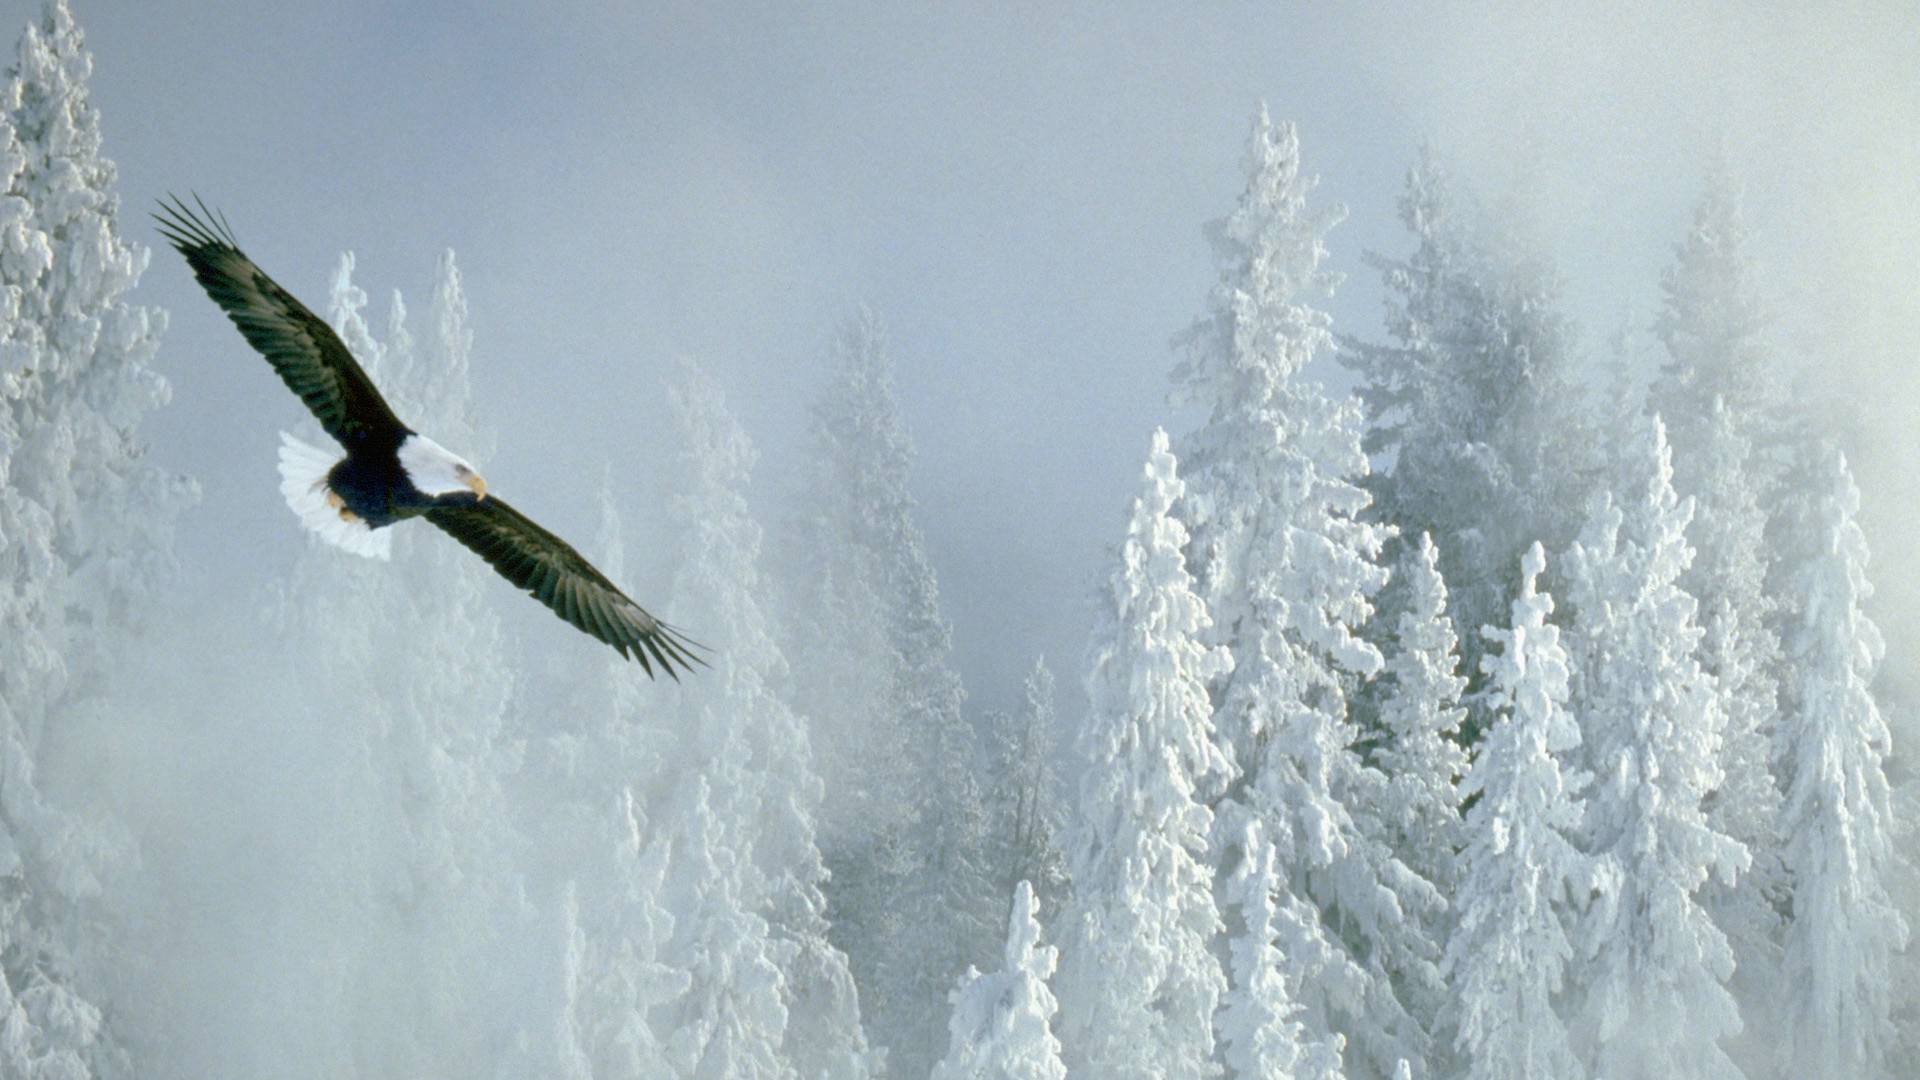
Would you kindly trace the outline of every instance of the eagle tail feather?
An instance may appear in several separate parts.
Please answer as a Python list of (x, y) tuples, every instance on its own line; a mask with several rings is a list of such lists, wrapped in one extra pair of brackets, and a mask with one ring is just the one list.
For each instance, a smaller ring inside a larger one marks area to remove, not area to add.
[(289, 506), (307, 529), (329, 543), (361, 556), (387, 560), (391, 553), (391, 537), (386, 531), (373, 529), (362, 520), (350, 516), (335, 500), (327, 482), (330, 471), (344, 457), (313, 446), (282, 431), (282, 445), (279, 455), (280, 489)]

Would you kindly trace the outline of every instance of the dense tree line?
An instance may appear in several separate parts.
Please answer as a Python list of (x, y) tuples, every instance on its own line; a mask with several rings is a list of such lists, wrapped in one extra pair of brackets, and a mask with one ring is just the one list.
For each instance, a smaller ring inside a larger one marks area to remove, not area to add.
[[(388, 566), (312, 546), (262, 595), (234, 648), (169, 639), (157, 629), (207, 612), (179, 605), (172, 526), (193, 488), (146, 461), (139, 422), (167, 396), (152, 366), (164, 320), (127, 300), (148, 256), (120, 236), (113, 174), (85, 88), (90, 62), (64, 0), (53, 0), (25, 34), (0, 94), (0, 1042), (0, 1074), (28, 1077), (219, 1075), (783, 1078), (1258, 1078), (1881, 1077), (1915, 1061), (1906, 920), (1894, 897), (1905, 794), (1891, 786), (1859, 493), (1836, 443), (1791, 404), (1732, 182), (1712, 176), (1661, 286), (1660, 367), (1638, 399), (1595, 395), (1550, 262), (1513, 230), (1487, 228), (1429, 148), (1419, 151), (1399, 207), (1413, 250), (1374, 258), (1389, 298), (1383, 341), (1333, 330), (1326, 239), (1343, 213), (1316, 199), (1293, 126), (1256, 119), (1240, 201), (1208, 231), (1219, 275), (1171, 375), (1176, 398), (1203, 416), (1193, 431), (1152, 434), (1083, 663), (1088, 715), (1058, 715), (1052, 668), (1036, 657), (1014, 712), (970, 716), (911, 489), (912, 452), (879, 319), (862, 313), (833, 342), (807, 449), (806, 489), (768, 537), (748, 498), (756, 452), (717, 384), (690, 361), (671, 382), (675, 490), (652, 530), (671, 541), (669, 618), (703, 625), (714, 667), (665, 689), (599, 651), (522, 664), (477, 560), (403, 532)], [(336, 270), (327, 317), (404, 413), (470, 453), (487, 444), (470, 392), (472, 337), (459, 270), (448, 252), (417, 332), (398, 293), (376, 333), (349, 254)], [(255, 876), (207, 877), (179, 818), (48, 792), (39, 775), (75, 730), (128, 739), (137, 726), (153, 766), (244, 778), (183, 820), (244, 846), (249, 813), (283, 813)], [(259, 1033), (241, 1040), (195, 1029), (191, 972), (216, 971)], [(618, 500), (608, 491), (596, 557), (617, 582), (629, 575)], [(160, 658), (195, 663), (193, 693), (141, 695)], [(1313, 373), (1336, 360), (1359, 377), (1354, 395), (1330, 393)]]

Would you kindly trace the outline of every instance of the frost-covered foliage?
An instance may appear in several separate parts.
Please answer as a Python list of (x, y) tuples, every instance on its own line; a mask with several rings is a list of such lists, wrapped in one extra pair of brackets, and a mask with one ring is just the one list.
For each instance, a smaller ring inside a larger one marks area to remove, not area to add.
[(1556, 546), (1572, 538), (1595, 442), (1580, 435), (1582, 406), (1570, 329), (1558, 311), (1559, 278), (1512, 230), (1489, 241), (1469, 221), (1431, 147), (1423, 147), (1407, 178), (1399, 215), (1417, 243), (1405, 261), (1373, 256), (1389, 293), (1385, 323), (1392, 345), (1347, 339), (1341, 360), (1359, 374), (1371, 423), (1366, 450), (1391, 459), (1389, 470), (1371, 479), (1380, 518), (1398, 525), (1407, 539), (1427, 532), (1438, 545), (1470, 682), (1480, 679), (1481, 626), (1499, 621), (1518, 586), (1515, 576), (1523, 551), (1537, 539)]
[[(1265, 840), (1259, 820), (1244, 817), (1240, 822), (1242, 833), (1231, 845), (1242, 857), (1225, 881), (1221, 904), (1241, 929), (1230, 938), (1230, 984), (1217, 1017), (1219, 1051), (1229, 1080), (1341, 1080), (1343, 1039), (1338, 1033), (1316, 1037), (1298, 1021), (1299, 1007), (1289, 986), (1289, 957), (1316, 946), (1311, 937), (1300, 933), (1313, 919), (1299, 909), (1303, 903), (1283, 890), (1272, 845)], [(1295, 910), (1282, 910), (1278, 902), (1284, 896)]]
[(1027, 882), (1037, 896), (1062, 901), (1067, 884), (1064, 856), (1059, 846), (1065, 815), (1061, 785), (1054, 762), (1058, 746), (1053, 676), (1043, 657), (1036, 659), (1023, 684), (1023, 701), (1018, 712), (989, 715), (988, 805), (989, 818), (987, 864), (1010, 895), (1020, 882)]
[(1779, 972), (1780, 912), (1787, 906), (1780, 857), (1780, 791), (1769, 761), (1777, 710), (1779, 649), (1775, 599), (1768, 589), (1767, 508), (1777, 502), (1778, 466), (1768, 455), (1780, 451), (1778, 357), (1763, 338), (1768, 317), (1758, 297), (1744, 223), (1730, 180), (1714, 175), (1663, 283), (1664, 303), (1656, 324), (1667, 359), (1650, 390), (1650, 404), (1667, 419), (1673, 445), (1675, 490), (1696, 501), (1697, 513), (1688, 535), (1698, 554), (1679, 584), (1700, 601), (1701, 665), (1716, 680), (1726, 721), (1721, 757), (1725, 779), (1707, 802), (1714, 827), (1748, 846), (1754, 865), (1733, 887), (1709, 882), (1702, 899), (1736, 950), (1735, 986), (1753, 1023), (1767, 1023)]
[(1580, 1041), (1592, 1073), (1611, 1078), (1730, 1078), (1742, 1075), (1722, 1045), (1742, 1030), (1741, 1016), (1727, 987), (1734, 961), (1725, 935), (1700, 904), (1699, 892), (1711, 875), (1730, 885), (1750, 864), (1745, 846), (1713, 828), (1702, 802), (1723, 781), (1719, 755), (1724, 718), (1715, 683), (1698, 663), (1697, 603), (1677, 586), (1694, 555), (1684, 536), (1694, 505), (1674, 494), (1664, 427), (1655, 418), (1626, 454), (1619, 497), (1596, 495), (1586, 526), (1566, 557), (1573, 622), (1568, 636), (1588, 768), (1595, 777), (1582, 834), (1585, 849), (1602, 863), (1597, 894), (1584, 920)]
[(845, 957), (828, 940), (822, 887), (826, 874), (813, 830), (824, 791), (815, 772), (808, 727), (777, 692), (788, 672), (765, 612), (759, 562), (762, 534), (744, 499), (756, 453), (713, 382), (688, 361), (670, 392), (682, 454), (675, 474), (683, 478), (671, 512), (682, 537), (682, 564), (672, 589), (671, 618), (702, 623), (714, 666), (678, 693), (667, 730), (678, 734), (683, 776), (664, 776), (658, 800), (668, 811), (703, 806), (708, 821), (678, 825), (700, 844), (674, 852), (694, 872), (691, 887), (682, 889), (689, 912), (668, 905), (680, 924), (666, 957), (671, 964), (682, 951), (694, 979), (687, 999), (673, 1005), (662, 1034), (671, 1046), (709, 1028), (705, 1046), (680, 1066), (682, 1075), (864, 1077), (867, 1055)]
[(1210, 621), (1183, 559), (1188, 533), (1171, 513), (1183, 490), (1165, 432), (1156, 430), (1119, 559), (1104, 594), (1087, 685), (1092, 709), (1079, 741), (1084, 770), (1068, 860), (1075, 887), (1074, 909), (1063, 922), (1064, 959), (1058, 985), (1066, 1059), (1075, 1074), (1123, 1080), (1194, 1080), (1215, 1075), (1213, 1015), (1226, 981), (1212, 944), (1222, 928), (1206, 858), (1213, 817), (1201, 799), (1205, 790), (1222, 782), (1229, 765), (1214, 740), (1206, 686), (1225, 671), (1227, 653), (1200, 640)]
[(843, 796), (827, 809), (819, 834), (831, 876), (827, 887), (834, 938), (849, 956), (872, 1033), (885, 1031), (890, 1075), (915, 1078), (927, 1072), (945, 1047), (946, 992), (968, 967), (985, 961), (997, 947), (1000, 906), (983, 859), (987, 816), (977, 776), (975, 732), (961, 712), (964, 692), (950, 664), (951, 630), (938, 608), (938, 592), (907, 483), (913, 454), (892, 393), (892, 368), (877, 321), (867, 314), (846, 327), (836, 344), (835, 364), (814, 415), (810, 486), (789, 573), (796, 586), (788, 614), (797, 706), (815, 722), (823, 776)]
[(1447, 609), (1447, 589), (1438, 571), (1439, 554), (1428, 536), (1422, 535), (1403, 560), (1400, 574), (1408, 603), (1400, 614), (1392, 653), (1386, 658), (1386, 684), (1376, 721), (1381, 745), (1373, 756), (1389, 785), (1379, 802), (1392, 847), (1404, 862), (1448, 896), (1459, 878), (1455, 854), (1462, 846), (1460, 828), (1461, 791), (1458, 782), (1467, 769), (1467, 755), (1459, 742), (1465, 710), (1458, 702), (1468, 680), (1458, 674), (1458, 643)]
[(37, 775), (43, 762), (107, 698), (126, 651), (148, 619), (171, 561), (174, 520), (191, 497), (191, 486), (163, 473), (146, 459), (140, 424), (170, 393), (152, 366), (165, 316), (125, 299), (147, 265), (148, 253), (119, 238), (115, 165), (103, 155), (101, 125), (86, 88), (93, 64), (64, 0), (51, 0), (27, 28), (0, 91), (0, 974), (0, 1073), (18, 1077), (73, 1078), (125, 1071), (125, 1060), (100, 1006), (96, 955), (104, 937), (93, 909), (105, 873), (124, 862), (112, 828), (49, 800)]
[(1015, 888), (1002, 969), (989, 975), (971, 970), (954, 995), (950, 1046), (946, 1057), (933, 1069), (932, 1080), (1064, 1080), (1067, 1074), (1061, 1059), (1061, 1045), (1049, 1028), (1058, 1006), (1047, 982), (1056, 969), (1058, 949), (1042, 944), (1037, 904), (1030, 885), (1022, 880)]
[(1856, 519), (1860, 497), (1842, 456), (1830, 451), (1824, 464), (1824, 487), (1808, 495), (1805, 531), (1810, 546), (1799, 583), (1803, 614), (1785, 642), (1792, 676), (1784, 684), (1788, 703), (1777, 739), (1778, 768), (1785, 779), (1784, 860), (1793, 899), (1786, 935), (1782, 988), (1787, 1026), (1780, 1044), (1783, 1075), (1846, 1078), (1883, 1076), (1892, 1033), (1889, 1021), (1890, 964), (1907, 942), (1908, 928), (1888, 895), (1895, 830), (1884, 763), (1889, 750), (1889, 731), (1869, 688), (1884, 649), (1880, 633), (1861, 608), (1872, 591), (1865, 574), (1868, 551)]
[[(353, 556), (311, 538), (273, 605), (294, 719), (301, 730), (325, 733), (345, 802), (354, 807), (321, 835), (337, 877), (325, 900), (297, 912), (316, 926), (358, 925), (364, 934), (358, 943), (329, 942), (335, 958), (301, 957), (319, 968), (295, 999), (336, 1030), (333, 1048), (319, 1061), (293, 1063), (316, 1033), (312, 1020), (290, 1015), (282, 1068), (366, 1073), (395, 1068), (420, 1076), (451, 1076), (501, 1068), (513, 1041), (491, 1013), (505, 961), (526, 946), (518, 925), (532, 916), (510, 888), (509, 805), (501, 782), (517, 753), (506, 729), (513, 690), (502, 627), (489, 598), (492, 571), (429, 529), (395, 530), (393, 564)], [(363, 318), (367, 297), (352, 281), (353, 258), (345, 255), (334, 276), (329, 314), (335, 327), (404, 418), (462, 450), (473, 437), (464, 305), (454, 261), (441, 259), (428, 344), (418, 343), (407, 327), (405, 304), (394, 295), (383, 340)], [(309, 419), (302, 421), (308, 441), (331, 446)], [(326, 687), (326, 693), (300, 693), (299, 687)], [(529, 1076), (547, 1063), (524, 1062)]]
[(1454, 997), (1448, 1011), (1462, 1061), (1462, 1080), (1531, 1080), (1542, 1076), (1575, 1080), (1584, 1074), (1555, 1003), (1574, 955), (1568, 928), (1576, 892), (1589, 878), (1587, 862), (1574, 845), (1586, 774), (1564, 770), (1563, 763), (1581, 742), (1580, 730), (1568, 707), (1570, 666), (1556, 626), (1549, 623), (1553, 598), (1535, 590), (1546, 560), (1538, 543), (1526, 555), (1508, 629), (1485, 631), (1502, 652), (1485, 656), (1495, 718), (1485, 734), (1460, 794), (1474, 802), (1465, 819), (1461, 883), (1454, 894), (1455, 924), (1443, 967)]
[(1217, 706), (1215, 727), (1230, 764), (1229, 785), (1208, 791), (1220, 804), (1222, 867), (1240, 857), (1231, 848), (1242, 812), (1264, 820), (1286, 871), (1287, 894), (1319, 909), (1328, 969), (1299, 978), (1308, 1017), (1349, 1036), (1349, 1067), (1359, 1076), (1390, 1076), (1399, 1059), (1426, 1061), (1429, 1034), (1401, 999), (1399, 986), (1428, 1001), (1438, 997), (1438, 947), (1423, 927), (1445, 904), (1437, 891), (1396, 856), (1384, 837), (1385, 777), (1361, 761), (1348, 709), (1351, 683), (1380, 673), (1384, 658), (1359, 633), (1388, 574), (1378, 561), (1389, 529), (1360, 520), (1371, 499), (1358, 484), (1369, 474), (1357, 402), (1330, 396), (1301, 371), (1331, 340), (1328, 316), (1312, 304), (1333, 285), (1322, 238), (1341, 212), (1307, 208), (1311, 180), (1301, 174), (1297, 134), (1290, 125), (1275, 127), (1261, 111), (1248, 151), (1248, 184), (1235, 211), (1212, 229), (1220, 275), (1207, 316), (1188, 333), (1186, 360), (1176, 372), (1183, 396), (1207, 410), (1207, 420), (1181, 444), (1191, 480), (1180, 511), (1194, 532), (1187, 556), (1215, 618), (1211, 639), (1230, 648), (1234, 666), (1210, 688)]

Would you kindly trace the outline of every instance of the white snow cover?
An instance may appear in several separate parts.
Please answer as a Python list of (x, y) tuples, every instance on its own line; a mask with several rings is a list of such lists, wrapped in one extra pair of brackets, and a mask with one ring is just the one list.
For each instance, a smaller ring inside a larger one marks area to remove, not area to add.
[(282, 445), (279, 456), (280, 488), (283, 496), (304, 527), (328, 543), (358, 555), (385, 560), (391, 557), (391, 532), (373, 529), (362, 519), (348, 517), (329, 501), (328, 473), (342, 457), (306, 443), (285, 432), (281, 432)]
[(1015, 888), (1002, 969), (987, 975), (971, 969), (953, 996), (950, 1051), (932, 1072), (931, 1080), (1065, 1080), (1067, 1073), (1060, 1057), (1061, 1046), (1049, 1027), (1058, 1006), (1047, 984), (1056, 967), (1057, 948), (1042, 944), (1037, 905), (1029, 882), (1020, 881)]
[(1454, 896), (1456, 922), (1443, 969), (1455, 996), (1448, 1013), (1464, 1063), (1463, 1080), (1526, 1080), (1579, 1077), (1582, 1069), (1554, 1003), (1574, 953), (1568, 928), (1575, 886), (1591, 876), (1572, 839), (1581, 821), (1583, 774), (1564, 771), (1561, 761), (1580, 745), (1580, 731), (1568, 707), (1569, 665), (1558, 627), (1547, 622), (1555, 606), (1550, 596), (1535, 590), (1546, 560), (1538, 542), (1524, 556), (1521, 594), (1513, 602), (1509, 629), (1486, 628), (1486, 637), (1502, 649), (1482, 657), (1490, 679), (1495, 719), (1461, 788), (1462, 798), (1478, 796), (1466, 817), (1462, 883)]
[(1076, 903), (1061, 932), (1065, 947), (1060, 980), (1063, 1043), (1073, 1072), (1117, 1080), (1200, 1080), (1213, 1075), (1214, 1013), (1227, 981), (1211, 944), (1222, 928), (1206, 858), (1213, 815), (1198, 796), (1225, 776), (1228, 762), (1214, 742), (1206, 684), (1229, 663), (1225, 651), (1199, 641), (1210, 620), (1182, 556), (1188, 533), (1170, 512), (1183, 491), (1166, 433), (1156, 429), (1119, 561), (1107, 586), (1087, 684), (1092, 711), (1079, 739), (1086, 770), (1080, 786), (1079, 823), (1069, 844)]

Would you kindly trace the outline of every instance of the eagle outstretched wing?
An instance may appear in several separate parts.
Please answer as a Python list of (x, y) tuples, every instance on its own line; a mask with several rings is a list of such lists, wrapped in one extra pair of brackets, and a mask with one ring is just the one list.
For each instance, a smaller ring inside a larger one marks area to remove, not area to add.
[(199, 203), (199, 214), (176, 197), (155, 215), (162, 235), (187, 259), (199, 283), (316, 417), (328, 434), (344, 445), (407, 431), (333, 329), (261, 271), (241, 250), (225, 223)]
[(491, 494), (475, 504), (437, 507), (426, 512), (425, 518), (482, 557), (507, 580), (540, 600), (567, 622), (639, 662), (651, 676), (654, 663), (677, 681), (678, 671), (703, 662), (693, 651), (701, 647), (633, 602), (571, 546)]

